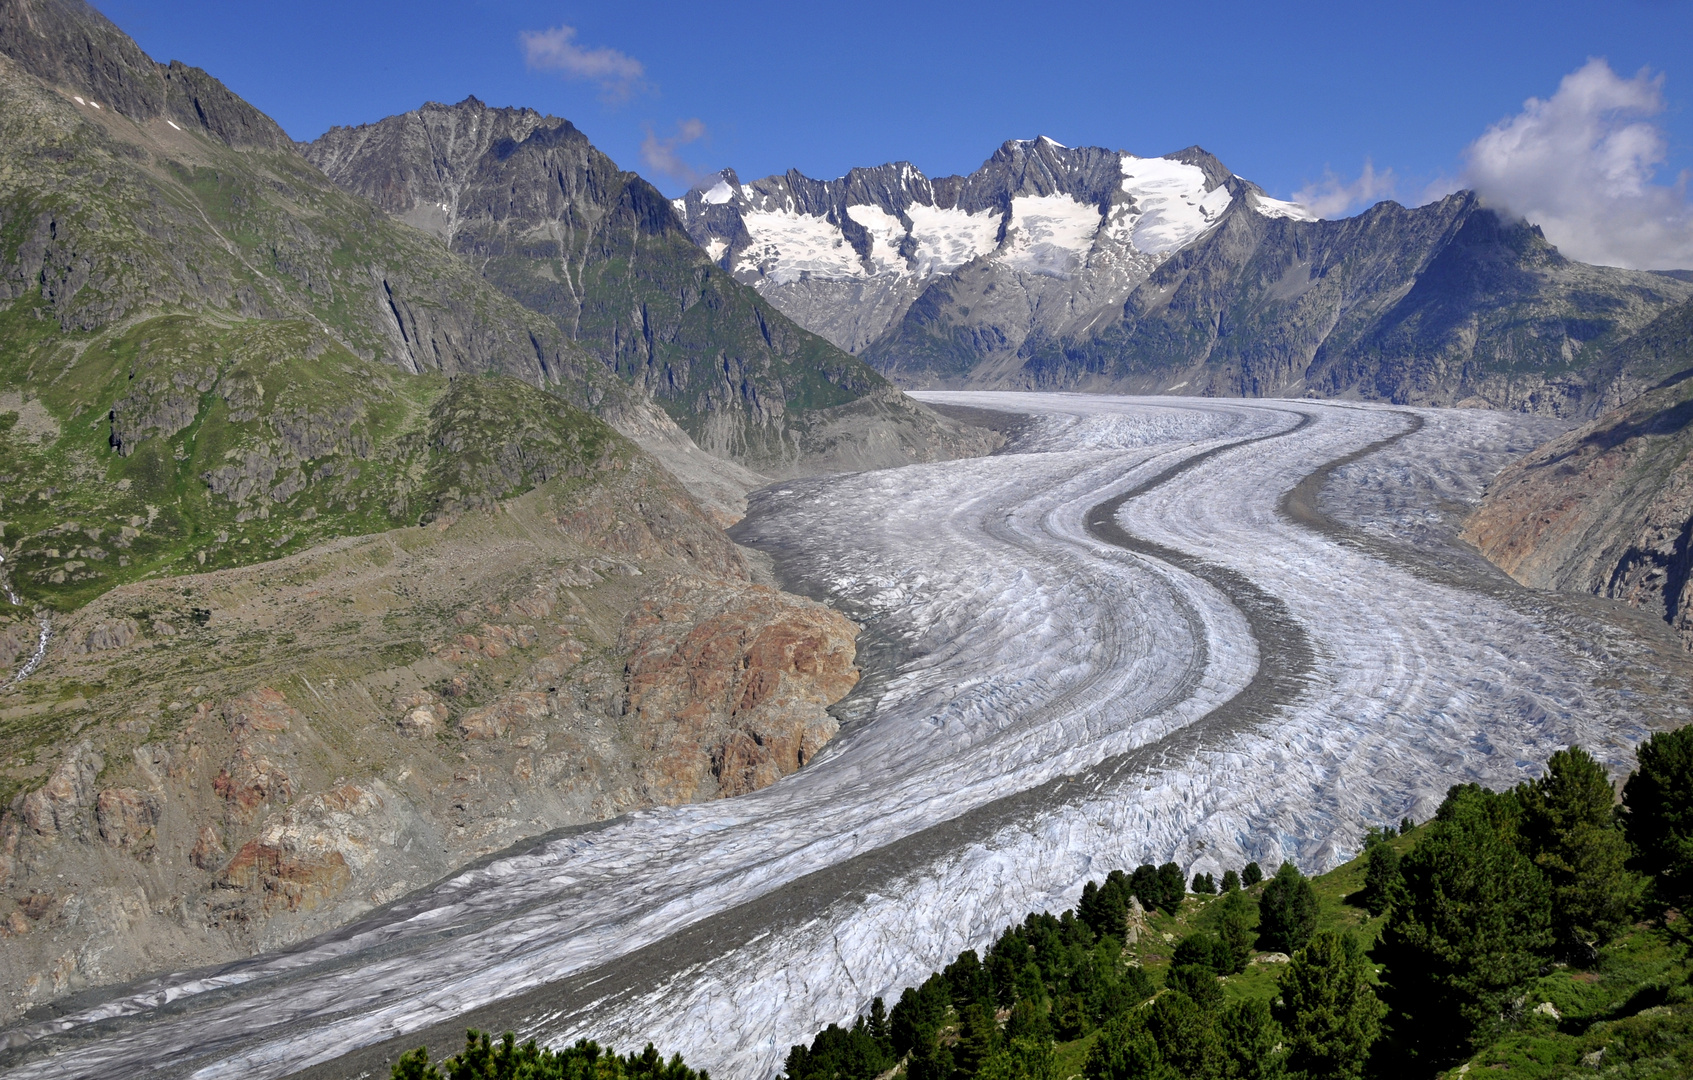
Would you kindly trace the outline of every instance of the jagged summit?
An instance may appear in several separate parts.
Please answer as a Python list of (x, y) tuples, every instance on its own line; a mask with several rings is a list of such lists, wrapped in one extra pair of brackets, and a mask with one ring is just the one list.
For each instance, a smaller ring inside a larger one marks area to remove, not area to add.
[(284, 149), (294, 145), (280, 126), (201, 69), (176, 61), (156, 63), (128, 36), (83, 0), (11, 0), (0, 6), (0, 53), (43, 81), (78, 92), (98, 108), (111, 109), (138, 122), (165, 118), (186, 129), (202, 130), (234, 148)]
[(1025, 297), (1002, 327), (1014, 347), (1036, 329), (1051, 335), (1089, 324), (1120, 305), (1168, 254), (1206, 232), (1238, 201), (1270, 216), (1310, 217), (1301, 207), (1267, 198), (1256, 186), (1235, 178), (1214, 156), (1196, 146), (1156, 159), (1095, 147), (1069, 147), (1044, 137), (1006, 141), (971, 175), (930, 178), (908, 162), (852, 170), (836, 180), (815, 180), (795, 171), (743, 184), (729, 169), (674, 202), (694, 238), (715, 262), (765, 294), (797, 321), (851, 350), (860, 351), (896, 325), (932, 282), (960, 273), (987, 274)]
[(1688, 294), (1680, 278), (1573, 263), (1559, 255), (1534, 225), (1502, 218), (1468, 191), (1413, 209), (1386, 201), (1343, 221), (1321, 221), (1304, 206), (1271, 197), (1198, 145), (1156, 158), (1038, 138), (1005, 141), (974, 173), (930, 179), (907, 162), (854, 170), (821, 182), (793, 171), (744, 184), (728, 170), (674, 202), (694, 239), (711, 259), (802, 324), (857, 354), (902, 385), (1234, 394), (1343, 394), (1429, 404), (1480, 403), (1553, 412), (1590, 411), (1605, 399), (1604, 374), (1585, 375), (1586, 360)]

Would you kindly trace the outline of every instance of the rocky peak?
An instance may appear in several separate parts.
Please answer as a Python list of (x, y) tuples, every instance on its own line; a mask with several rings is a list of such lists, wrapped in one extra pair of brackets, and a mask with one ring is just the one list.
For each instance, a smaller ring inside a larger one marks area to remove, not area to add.
[(137, 121), (166, 118), (185, 129), (202, 131), (237, 149), (291, 150), (294, 144), (276, 123), (240, 99), (207, 72), (175, 60), (166, 65), (153, 61), (123, 32), (83, 0), (0, 0), (0, 52), (34, 76), (86, 98), (90, 108), (113, 110)]
[[(965, 291), (972, 310), (993, 312), (994, 323), (981, 336), (1019, 345), (1032, 335), (1046, 336), (1108, 316), (1166, 255), (1214, 227), (1246, 189), (1215, 157), (1195, 146), (1163, 158), (1144, 158), (1099, 147), (1067, 147), (1045, 136), (1005, 142), (972, 174), (930, 179), (908, 161), (855, 169), (834, 180), (815, 180), (796, 171), (743, 183), (727, 169), (674, 202), (692, 237), (715, 263), (765, 294), (795, 321), (854, 352), (865, 348), (896, 324), (930, 285)], [(1246, 209), (1284, 216), (1309, 216), (1293, 204), (1262, 198), (1246, 201)]]

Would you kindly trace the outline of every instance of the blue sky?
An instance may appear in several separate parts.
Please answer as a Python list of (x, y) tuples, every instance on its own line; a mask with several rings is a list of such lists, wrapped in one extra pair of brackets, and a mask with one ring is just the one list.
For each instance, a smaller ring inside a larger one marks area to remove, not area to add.
[[(201, 65), (276, 118), (296, 139), (471, 93), (495, 105), (527, 105), (571, 119), (622, 166), (637, 169), (672, 195), (687, 187), (687, 171), (733, 166), (747, 179), (795, 167), (813, 176), (832, 177), (853, 166), (905, 159), (932, 175), (973, 170), (1003, 139), (1039, 135), (1152, 155), (1199, 143), (1277, 196), (1289, 196), (1332, 174), (1353, 182), (1367, 161), (1392, 175), (1360, 191), (1415, 202), (1434, 182), (1463, 176), (1463, 151), (1476, 138), (1597, 56), (1626, 78), (1645, 66), (1662, 75), (1662, 110), (1650, 121), (1661, 129), (1667, 157), (1655, 177), (1663, 185), (1693, 163), (1693, 1), (1614, 0), (1608, 3), (1397, 3), (1295, 4), (1038, 2), (789, 4), (731, 2), (643, 3), (263, 0), (96, 0), (96, 4), (155, 57)], [(575, 33), (537, 40), (553, 70), (526, 63), (522, 34), (562, 28)], [(668, 139), (674, 170), (660, 172)]]

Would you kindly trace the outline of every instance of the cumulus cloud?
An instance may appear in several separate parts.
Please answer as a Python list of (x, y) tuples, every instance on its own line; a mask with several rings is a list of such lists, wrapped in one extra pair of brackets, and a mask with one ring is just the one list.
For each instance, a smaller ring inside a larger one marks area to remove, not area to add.
[(675, 133), (667, 138), (660, 139), (649, 125), (640, 150), (642, 161), (649, 169), (692, 185), (704, 175), (680, 157), (679, 151), (682, 146), (695, 142), (704, 137), (707, 130), (705, 124), (696, 117), (677, 122)]
[(604, 97), (611, 101), (625, 101), (643, 84), (644, 67), (638, 60), (612, 48), (587, 48), (577, 43), (575, 27), (563, 25), (547, 30), (520, 33), (520, 41), (527, 65), (532, 69), (555, 72), (568, 79), (595, 83)]
[(1294, 194), (1294, 201), (1302, 205), (1320, 218), (1334, 218), (1346, 216), (1349, 212), (1369, 205), (1391, 195), (1395, 191), (1396, 182), (1391, 168), (1377, 171), (1367, 158), (1357, 179), (1348, 182), (1326, 167), (1321, 181), (1309, 184)]
[(1685, 172), (1672, 185), (1654, 182), (1667, 154), (1667, 136), (1652, 119), (1664, 110), (1663, 78), (1643, 70), (1628, 80), (1618, 76), (1604, 59), (1594, 59), (1564, 78), (1550, 99), (1529, 98), (1520, 113), (1493, 126), (1466, 150), (1463, 181), (1493, 206), (1540, 225), (1547, 238), (1571, 258), (1594, 263), (1644, 269), (1693, 268), (1693, 211)]

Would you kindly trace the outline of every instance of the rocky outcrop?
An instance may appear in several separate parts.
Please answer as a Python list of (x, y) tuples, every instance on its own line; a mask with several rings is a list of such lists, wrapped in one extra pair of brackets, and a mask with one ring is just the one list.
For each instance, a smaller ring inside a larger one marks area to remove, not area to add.
[(1580, 591), (1617, 599), (1661, 616), (1693, 651), (1693, 385), (1693, 371), (1684, 373), (1587, 425), (1541, 447), (1500, 473), (1465, 526), (1463, 537), (1518, 581), (1535, 587)]
[[(740, 794), (775, 782), (813, 758), (836, 730), (827, 708), (855, 684), (853, 624), (821, 605), (751, 583), (737, 549), (648, 458), (632, 458), (582, 477), (557, 475), (522, 496), (438, 516), (427, 525), (331, 543), (260, 566), (131, 583), (64, 620), (48, 667), (6, 695), (3, 707), (35, 709), (41, 725), (81, 728), (81, 739), (27, 767), (21, 754), (0, 755), (0, 777), (17, 793), (0, 818), (0, 1016), (88, 986), (233, 959), (331, 929), (477, 858), (554, 827), (597, 821), (640, 808)], [(134, 629), (127, 643), (88, 653), (89, 635), (118, 624)]]
[(666, 801), (685, 802), (707, 797), (738, 795), (763, 787), (805, 765), (839, 729), (826, 707), (849, 692), (859, 676), (853, 662), (857, 625), (834, 611), (761, 585), (730, 591), (688, 582), (649, 593), (625, 620), (618, 646), (627, 650), (627, 712), (653, 759), (646, 767), (647, 784)]

